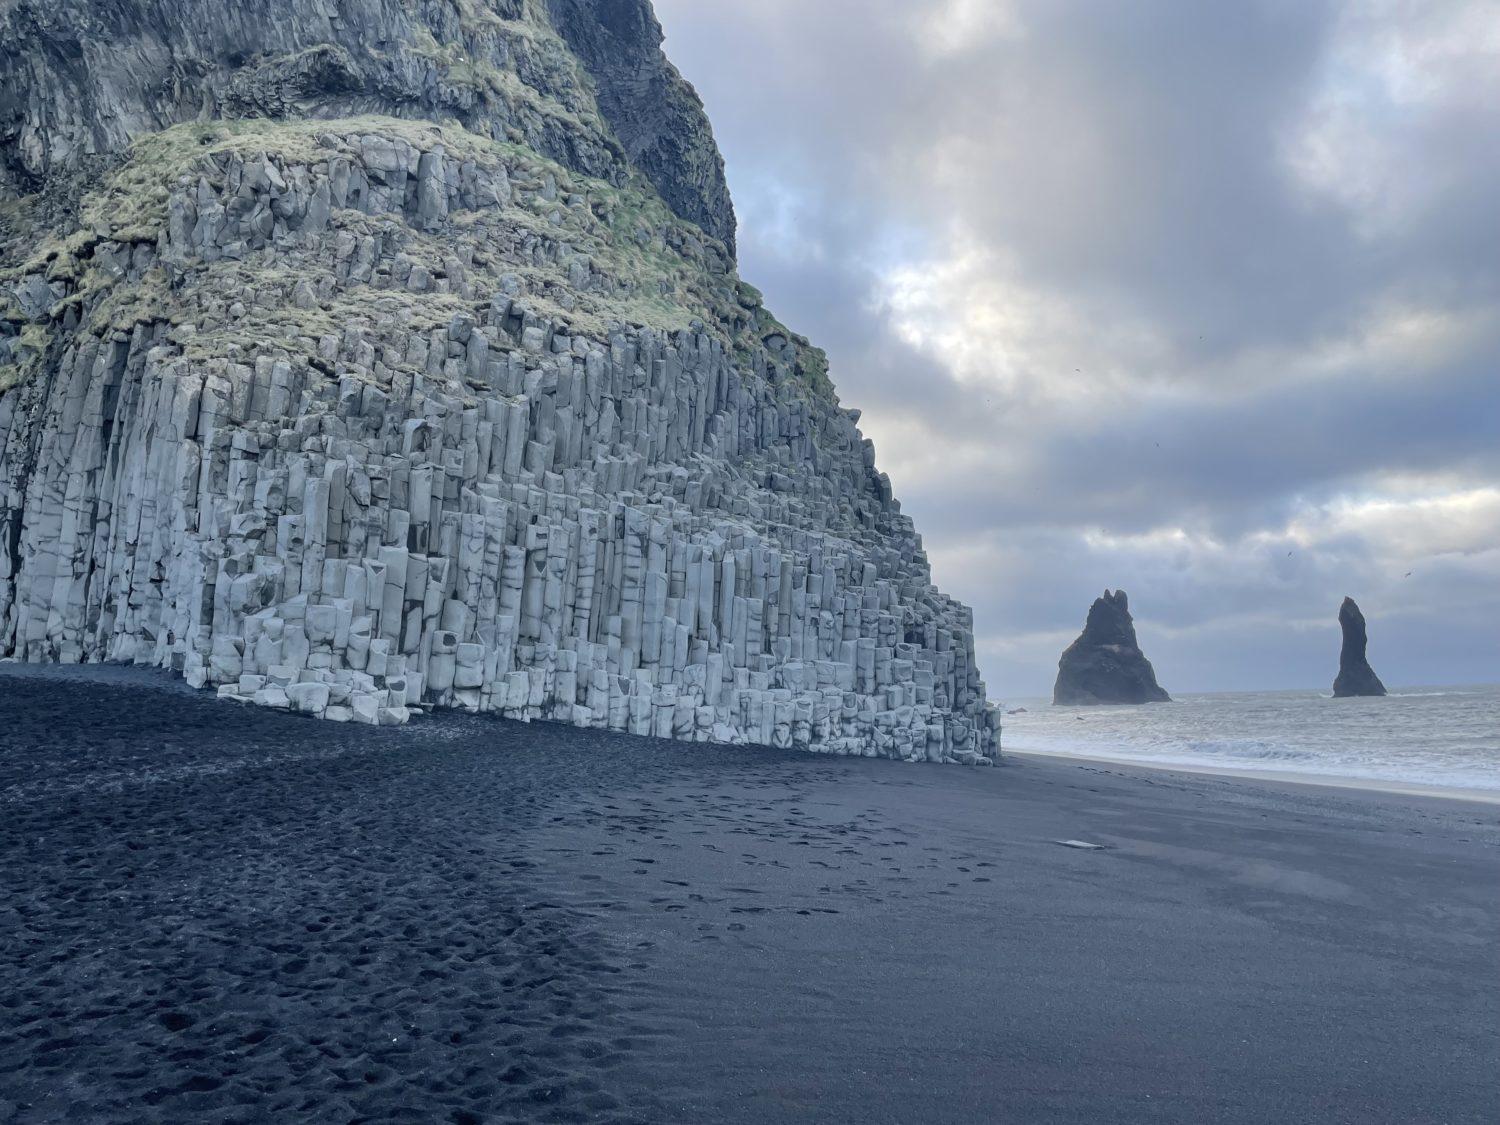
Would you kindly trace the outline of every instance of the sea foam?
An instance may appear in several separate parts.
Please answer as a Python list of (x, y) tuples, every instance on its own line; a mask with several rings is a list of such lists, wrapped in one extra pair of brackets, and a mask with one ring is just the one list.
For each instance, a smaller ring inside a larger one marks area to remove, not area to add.
[(1005, 749), (1104, 758), (1171, 766), (1258, 770), (1394, 784), (1500, 792), (1500, 685), (1399, 690), (1384, 698), (1338, 699), (1318, 692), (1188, 695), (1173, 703), (1135, 707), (1053, 707), (1043, 701), (1016, 701), (1008, 709), (1027, 708), (1024, 713), (1006, 715)]

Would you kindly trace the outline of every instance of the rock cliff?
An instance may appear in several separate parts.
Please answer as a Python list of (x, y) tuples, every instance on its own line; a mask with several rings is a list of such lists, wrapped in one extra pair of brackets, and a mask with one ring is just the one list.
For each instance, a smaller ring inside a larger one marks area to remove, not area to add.
[(735, 271), (732, 212), (717, 151), (696, 96), (660, 53), (660, 30), (645, 0), (133, 0), (3, 0), (0, 14), (0, 654), (33, 661), (130, 661), (170, 666), (222, 696), (344, 721), (402, 722), (414, 706), (442, 706), (667, 736), (902, 758), (978, 762), (994, 754), (999, 727), (974, 663), (970, 612), (934, 588), (921, 542), (829, 381), (824, 355), (777, 321)]
[(1083, 633), (1062, 655), (1054, 691), (1054, 705), (1140, 704), (1154, 702), (1170, 702), (1170, 697), (1157, 683), (1153, 667), (1139, 647), (1126, 593), (1106, 591), (1091, 607)]
[(1367, 631), (1365, 618), (1353, 599), (1346, 597), (1340, 608), (1339, 621), (1342, 632), (1342, 643), (1339, 672), (1334, 685), (1334, 697), (1339, 698), (1370, 696), (1379, 697), (1388, 694), (1385, 687), (1369, 663), (1367, 657)]

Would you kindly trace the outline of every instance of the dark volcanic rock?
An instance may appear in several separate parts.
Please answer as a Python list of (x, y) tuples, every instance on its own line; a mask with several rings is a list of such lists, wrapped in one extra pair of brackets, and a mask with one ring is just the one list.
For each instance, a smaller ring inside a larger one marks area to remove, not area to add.
[(1106, 591), (1091, 607), (1083, 634), (1063, 654), (1054, 691), (1054, 705), (1139, 704), (1153, 702), (1170, 702), (1170, 697), (1157, 683), (1153, 667), (1139, 648), (1126, 593)]
[[(735, 221), (718, 149), (697, 95), (661, 52), (662, 32), (648, 0), (549, 0), (542, 15), (520, 0), (490, 0), (481, 6), (436, 0), (251, 0), (226, 6), (218, 0), (14, 0), (0, 6), (0, 188), (26, 195), (72, 171), (88, 172), (121, 157), (131, 141), (185, 121), (219, 119), (333, 119), (375, 114), (409, 119), (456, 120), (471, 132), (520, 143), (581, 173), (621, 184), (632, 166), (646, 176), (676, 213), (733, 249)], [(584, 90), (569, 49), (588, 71), (593, 95)], [(609, 131), (592, 114), (595, 99)]]
[(724, 165), (697, 94), (662, 53), (663, 32), (648, 0), (548, 0), (548, 9), (556, 29), (588, 69), (596, 85), (599, 108), (625, 148), (629, 161), (643, 172), (677, 214), (697, 224), (735, 252), (736, 220), (725, 177)]
[(1339, 673), (1334, 685), (1335, 698), (1387, 695), (1386, 689), (1367, 660), (1367, 635), (1365, 618), (1354, 600), (1346, 597), (1340, 609), (1339, 617), (1343, 638)]

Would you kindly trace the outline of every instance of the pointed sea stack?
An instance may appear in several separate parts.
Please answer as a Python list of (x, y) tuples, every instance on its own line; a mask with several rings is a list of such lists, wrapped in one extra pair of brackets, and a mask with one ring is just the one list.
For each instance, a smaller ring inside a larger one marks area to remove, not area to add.
[(1385, 687), (1367, 660), (1367, 634), (1365, 618), (1353, 599), (1346, 597), (1340, 609), (1339, 617), (1343, 638), (1339, 673), (1334, 685), (1334, 696), (1338, 698), (1359, 697), (1381, 697), (1387, 694)]
[(1171, 701), (1168, 693), (1159, 686), (1152, 666), (1139, 647), (1125, 591), (1107, 592), (1092, 605), (1083, 634), (1063, 654), (1054, 691), (1054, 705), (1138, 704)]

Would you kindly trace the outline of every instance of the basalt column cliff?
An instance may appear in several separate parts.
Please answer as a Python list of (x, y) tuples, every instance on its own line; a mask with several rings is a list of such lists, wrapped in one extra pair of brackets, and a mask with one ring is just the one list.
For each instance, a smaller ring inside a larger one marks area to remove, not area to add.
[(661, 30), (644, 0), (0, 0), (0, 654), (30, 661), (129, 661), (169, 666), (225, 697), (347, 721), (401, 722), (413, 706), (442, 706), (663, 736), (970, 763), (993, 756), (998, 730), (974, 661), (970, 611), (934, 589), (921, 543), (830, 382), (823, 354), (775, 320), (735, 272), (733, 214), (717, 150), (695, 94), (660, 53)]

